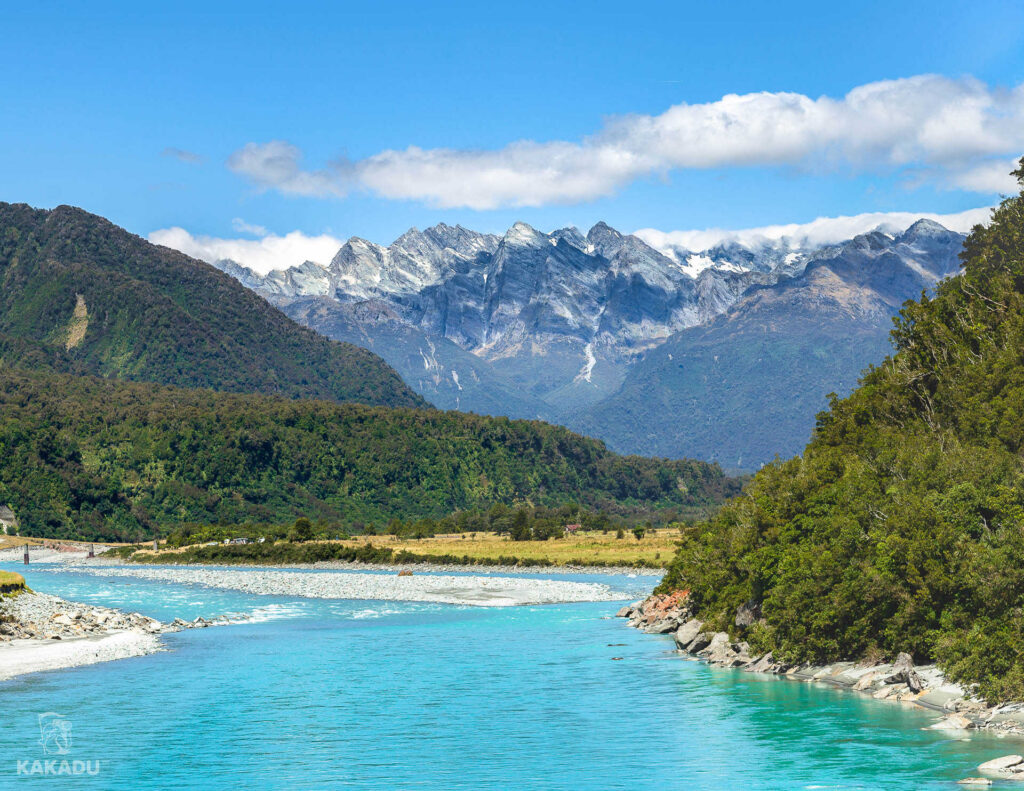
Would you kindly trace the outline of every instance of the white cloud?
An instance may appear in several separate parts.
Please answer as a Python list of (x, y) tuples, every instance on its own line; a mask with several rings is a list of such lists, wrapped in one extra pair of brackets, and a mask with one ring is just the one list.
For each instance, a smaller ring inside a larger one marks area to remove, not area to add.
[(940, 214), (925, 212), (890, 212), (866, 213), (852, 216), (824, 217), (802, 224), (785, 224), (738, 230), (719, 229), (663, 231), (650, 228), (637, 230), (633, 233), (659, 251), (673, 256), (680, 251), (700, 252), (721, 244), (734, 242), (748, 247), (785, 240), (791, 247), (813, 247), (841, 242), (860, 234), (879, 229), (893, 233), (903, 231), (919, 219), (932, 220), (951, 230), (966, 233), (976, 224), (988, 222), (992, 208), (984, 207), (953, 214)]
[(297, 147), (284, 141), (272, 141), (264, 144), (250, 143), (232, 154), (227, 163), (229, 169), (246, 177), (258, 187), (276, 189), (286, 194), (320, 197), (345, 195), (348, 191), (348, 180), (345, 174), (346, 168), (338, 163), (325, 169), (313, 171), (303, 170), (299, 164), (303, 154)]
[(231, 224), (233, 229), (241, 233), (245, 233), (261, 237), (266, 236), (270, 233), (264, 226), (248, 223), (241, 218), (232, 218)]
[(496, 150), (422, 149), (387, 150), (357, 161), (338, 161), (318, 170), (302, 170), (300, 149), (286, 142), (250, 143), (230, 157), (229, 167), (259, 187), (296, 195), (341, 196), (358, 187), (386, 198), (420, 200), (436, 207), (486, 209), (580, 202), (606, 196), (637, 179), (677, 170), (756, 166), (792, 166), (811, 169), (894, 170), (909, 168), (931, 173), (944, 185), (992, 194), (996, 180), (971, 174), (981, 161), (1024, 153), (1024, 84), (1011, 90), (991, 88), (976, 79), (952, 79), (935, 74), (861, 85), (839, 99), (781, 92), (726, 96), (712, 103), (675, 105), (658, 116), (636, 115), (610, 119), (602, 129), (580, 141), (518, 141)]
[(199, 164), (204, 161), (204, 157), (194, 152), (174, 147), (167, 147), (161, 153), (162, 156), (174, 158), (184, 163), (191, 164)]
[(1012, 195), (1018, 193), (1019, 189), (1016, 178), (1009, 174), (1017, 168), (1017, 160), (1011, 159), (999, 159), (997, 160), (980, 162), (952, 172), (949, 176), (949, 181), (952, 186), (975, 192), (984, 192), (1005, 195)]
[(329, 235), (308, 236), (296, 230), (283, 236), (267, 234), (258, 239), (227, 239), (201, 235), (195, 236), (179, 226), (155, 231), (149, 234), (148, 241), (175, 249), (195, 258), (211, 263), (224, 259), (229, 259), (246, 266), (263, 275), (274, 269), (284, 269), (299, 265), (308, 260), (324, 265), (328, 265), (344, 242)]

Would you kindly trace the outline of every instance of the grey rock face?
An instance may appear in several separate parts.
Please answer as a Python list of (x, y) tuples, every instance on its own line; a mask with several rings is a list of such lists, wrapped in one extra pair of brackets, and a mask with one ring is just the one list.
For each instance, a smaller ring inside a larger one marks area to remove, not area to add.
[(737, 610), (737, 614), (734, 621), (736, 626), (742, 628), (748, 628), (754, 625), (762, 617), (760, 604), (752, 601), (741, 605)]
[(682, 648), (686, 648), (694, 642), (700, 632), (703, 624), (700, 620), (693, 619), (679, 626), (674, 637), (677, 647)]
[(923, 219), (897, 235), (875, 231), (826, 248), (798, 248), (779, 241), (748, 248), (733, 242), (702, 251), (660, 250), (600, 222), (585, 235), (573, 227), (546, 234), (519, 222), (501, 236), (441, 224), (422, 231), (413, 228), (386, 248), (355, 236), (344, 244), (327, 267), (312, 263), (260, 276), (228, 260), (217, 264), (298, 321), (330, 337), (368, 347), (393, 365), (411, 386), (439, 407), (559, 422), (604, 440), (618, 452), (718, 460), (727, 468), (752, 469), (780, 454), (786, 457), (802, 449), (828, 392), (847, 392), (863, 368), (888, 354), (890, 319), (904, 302), (958, 271), (963, 236)]
[(726, 468), (755, 469), (778, 455), (787, 459), (800, 451), (810, 437), (816, 414), (826, 407), (828, 392), (848, 393), (863, 369), (890, 354), (891, 318), (907, 299), (912, 299), (959, 271), (958, 255), (964, 236), (920, 222), (896, 237), (874, 232), (812, 254), (801, 272), (764, 285), (751, 285), (720, 315), (708, 322), (675, 333), (632, 365), (618, 392), (565, 418), (571, 428), (604, 439), (614, 450), (660, 456), (686, 456), (721, 462)]

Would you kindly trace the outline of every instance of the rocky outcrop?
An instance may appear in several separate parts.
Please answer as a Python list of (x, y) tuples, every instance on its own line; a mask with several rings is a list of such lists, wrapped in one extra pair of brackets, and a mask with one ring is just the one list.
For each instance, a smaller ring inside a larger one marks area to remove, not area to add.
[[(949, 683), (935, 665), (916, 666), (908, 653), (900, 653), (893, 662), (842, 661), (826, 665), (793, 665), (777, 660), (772, 653), (756, 654), (746, 641), (734, 639), (729, 633), (708, 630), (703, 622), (695, 618), (688, 591), (679, 591), (671, 594), (660, 594), (621, 608), (616, 615), (628, 619), (629, 625), (651, 634), (672, 634), (675, 649), (687, 657), (718, 667), (778, 675), (797, 681), (825, 683), (884, 700), (914, 704), (943, 714), (943, 719), (930, 727), (951, 731), (986, 729), (1024, 735), (1024, 703), (1014, 703), (991, 707), (958, 685)], [(740, 607), (736, 617), (737, 633), (741, 634), (761, 620), (760, 607), (752, 602)], [(1024, 781), (1024, 762), (1023, 758), (1002, 770)], [(985, 764), (979, 769), (990, 773), (995, 770)]]
[(620, 617), (627, 617), (631, 626), (653, 634), (666, 634), (675, 631), (689, 619), (688, 593), (684, 591), (665, 595), (655, 595), (620, 610)]

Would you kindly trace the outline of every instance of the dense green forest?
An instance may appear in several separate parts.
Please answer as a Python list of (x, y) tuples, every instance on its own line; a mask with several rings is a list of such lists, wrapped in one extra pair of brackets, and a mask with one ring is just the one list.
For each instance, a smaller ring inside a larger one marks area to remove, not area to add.
[(194, 387), (397, 406), (427, 406), (378, 356), (356, 346), (331, 341), (299, 325), (231, 278), (213, 267), (164, 247), (153, 245), (102, 218), (65, 205), (47, 212), (21, 204), (0, 203), (0, 364)]
[(345, 527), (356, 521), (381, 525), (392, 519), (440, 518), (457, 510), (516, 503), (557, 506), (569, 501), (615, 513), (710, 505), (731, 494), (736, 483), (711, 464), (616, 456), (601, 443), (548, 424), (433, 410), (399, 409), (228, 393), (7, 369), (0, 373), (0, 499), (15, 508), (24, 534), (101, 539), (150, 537), (186, 523), (286, 523), (300, 516)]
[[(1024, 192), (995, 210), (989, 227), (976, 227), (965, 244), (962, 275), (944, 282), (933, 295), (905, 305), (892, 332), (895, 354), (864, 374), (860, 388), (819, 416), (816, 430), (802, 457), (769, 465), (713, 519), (689, 530), (661, 589), (690, 589), (700, 617), (732, 630), (737, 606), (749, 602), (760, 604), (764, 619), (745, 635), (752, 645), (789, 661), (818, 661), (909, 652), (919, 661), (937, 659), (953, 679), (976, 684), (990, 700), (1024, 699), (1024, 228)], [(1024, 159), (1017, 174), (1024, 189)]]

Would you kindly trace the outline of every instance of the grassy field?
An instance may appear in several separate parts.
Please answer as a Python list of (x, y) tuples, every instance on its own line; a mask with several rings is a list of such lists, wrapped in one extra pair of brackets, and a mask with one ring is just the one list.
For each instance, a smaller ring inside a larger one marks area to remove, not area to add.
[(0, 533), (0, 550), (6, 550), (24, 546), (26, 544), (34, 546), (40, 545), (44, 543), (46, 539), (29, 537), (19, 537), (7, 535)]
[(25, 580), (21, 575), (11, 572), (0, 571), (0, 595), (19, 592), (25, 589)]
[(637, 540), (629, 531), (619, 540), (614, 533), (591, 533), (544, 541), (513, 541), (508, 537), (487, 533), (442, 535), (418, 540), (398, 539), (392, 536), (379, 536), (354, 539), (342, 543), (354, 546), (365, 543), (392, 548), (397, 553), (404, 550), (420, 555), (456, 555), (479, 559), (495, 560), (500, 557), (513, 557), (532, 560), (544, 560), (556, 565), (642, 565), (654, 567), (666, 565), (675, 553), (676, 543), (681, 537), (677, 529), (664, 529), (659, 531), (649, 530), (642, 540)]
[[(513, 541), (507, 536), (490, 533), (449, 534), (420, 539), (398, 538), (391, 535), (359, 537), (347, 540), (313, 542), (293, 546), (312, 550), (316, 547), (357, 550), (370, 545), (377, 549), (390, 550), (395, 557), (404, 552), (416, 555), (422, 563), (435, 557), (441, 562), (451, 562), (452, 557), (468, 563), (568, 566), (576, 565), (649, 567), (654, 568), (664, 567), (672, 559), (680, 535), (677, 529), (649, 530), (640, 541), (629, 532), (617, 539), (615, 532), (604, 533), (594, 532), (543, 541)], [(171, 555), (192, 554), (203, 547), (183, 547), (179, 549), (166, 549), (155, 555), (146, 547), (135, 554), (135, 560), (154, 562), (163, 558), (172, 562)], [(262, 554), (269, 549), (269, 545), (250, 545), (252, 551)], [(236, 547), (240, 556), (247, 554), (246, 547)]]

